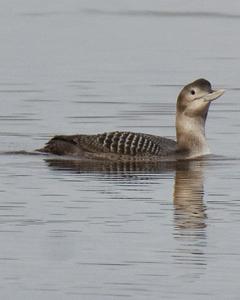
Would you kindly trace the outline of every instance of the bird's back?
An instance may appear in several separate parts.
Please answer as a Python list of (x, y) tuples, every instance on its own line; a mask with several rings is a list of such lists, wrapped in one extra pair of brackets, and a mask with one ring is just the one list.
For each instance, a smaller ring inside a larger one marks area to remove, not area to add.
[(106, 159), (121, 158), (147, 159), (153, 157), (158, 157), (167, 156), (174, 153), (176, 150), (176, 142), (170, 139), (143, 133), (123, 132), (116, 131), (106, 133), (91, 135), (80, 135), (60, 136), (56, 136), (49, 141), (44, 148), (40, 149), (40, 151), (60, 155), (70, 155), (96, 158), (101, 157)]

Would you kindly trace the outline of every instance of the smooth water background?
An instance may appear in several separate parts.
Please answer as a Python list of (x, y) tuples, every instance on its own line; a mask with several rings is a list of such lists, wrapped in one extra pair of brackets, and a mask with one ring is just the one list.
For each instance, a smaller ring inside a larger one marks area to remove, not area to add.
[[(70, 0), (56, 1), (0, 1), (0, 122), (1, 152), (14, 152), (0, 155), (0, 299), (223, 299), (239, 299), (240, 245), (240, 171), (239, 138), (240, 58), (240, 4), (236, 1), (133, 1), (76, 1)], [(109, 130), (129, 130), (174, 137), (175, 101), (180, 88), (185, 84), (200, 77), (207, 78), (217, 87), (226, 89), (226, 94), (211, 105), (207, 125), (207, 135), (213, 156), (205, 160), (157, 166), (87, 164), (40, 155), (27, 155), (13, 153), (20, 150), (31, 151), (41, 146), (54, 134), (93, 133)]]

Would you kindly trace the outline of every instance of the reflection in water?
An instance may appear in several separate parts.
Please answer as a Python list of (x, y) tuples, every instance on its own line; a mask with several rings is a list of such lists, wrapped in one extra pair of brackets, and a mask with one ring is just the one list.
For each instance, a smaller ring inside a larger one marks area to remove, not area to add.
[(189, 274), (185, 275), (191, 280), (201, 275), (203, 271), (203, 266), (206, 266), (206, 259), (204, 250), (206, 246), (206, 213), (206, 207), (203, 201), (204, 190), (203, 181), (203, 166), (201, 161), (193, 161), (188, 164), (182, 164), (181, 167), (177, 167), (176, 170), (174, 192), (174, 213), (175, 229), (174, 236), (178, 242), (178, 245), (175, 257), (177, 264), (188, 264), (197, 266)]
[(205, 206), (203, 202), (203, 196), (204, 192), (203, 187), (203, 165), (201, 160), (170, 162), (142, 163), (144, 162), (114, 162), (92, 161), (71, 160), (61, 159), (47, 159), (46, 161), (49, 167), (59, 171), (64, 170), (80, 173), (91, 173), (103, 175), (104, 174), (115, 174), (130, 178), (134, 176), (136, 180), (136, 173), (142, 175), (146, 175), (146, 177), (151, 177), (151, 174), (166, 174), (166, 172), (176, 172), (175, 178), (174, 191), (175, 225), (177, 229), (181, 230), (186, 229), (202, 229), (206, 226), (205, 221), (206, 215), (205, 210)]
[(240, 15), (239, 14), (229, 13), (202, 11), (190, 11), (192, 12), (186, 11), (188, 12), (180, 11), (168, 11), (146, 10), (121, 10), (117, 11), (116, 9), (115, 11), (96, 9), (86, 9), (83, 11), (87, 14), (102, 15), (127, 16), (132, 17), (154, 17), (161, 18), (166, 17), (170, 18), (170, 17), (174, 18), (178, 17), (178, 18), (182, 17), (183, 18), (210, 18), (231, 19), (239, 19)]
[(194, 274), (188, 274), (190, 280), (201, 275), (206, 266), (204, 249), (206, 246), (206, 208), (203, 201), (204, 190), (203, 183), (203, 167), (206, 161), (202, 160), (198, 160), (186, 161), (153, 163), (113, 162), (89, 161), (58, 159), (47, 159), (46, 161), (49, 167), (55, 170), (62, 171), (74, 172), (79, 174), (84, 173), (90, 173), (102, 180), (106, 181), (110, 175), (112, 180), (116, 174), (118, 179), (126, 179), (128, 183), (139, 184), (143, 178), (150, 182), (153, 177), (159, 174), (161, 180), (166, 173), (175, 173), (175, 177), (173, 197), (174, 211), (174, 219), (175, 229), (173, 235), (177, 244), (174, 254), (174, 258), (176, 265), (186, 264), (195, 265), (193, 269)]
[(205, 210), (206, 210), (205, 206), (203, 202), (204, 189), (203, 184), (203, 171), (199, 161), (193, 161), (189, 164), (182, 164), (176, 168), (175, 184), (174, 189), (174, 196), (175, 218), (175, 223), (176, 227), (180, 230), (187, 229), (198, 229), (206, 227), (205, 221), (206, 215)]
[(151, 162), (147, 163), (141, 162), (122, 162), (100, 161), (88, 160), (60, 159), (46, 159), (48, 166), (56, 170), (66, 170), (79, 173), (92, 173), (125, 175), (130, 176), (134, 173), (139, 173), (143, 174), (150, 175), (154, 173), (160, 174), (165, 173), (168, 171), (173, 171), (176, 167), (177, 162), (155, 162), (157, 163)]

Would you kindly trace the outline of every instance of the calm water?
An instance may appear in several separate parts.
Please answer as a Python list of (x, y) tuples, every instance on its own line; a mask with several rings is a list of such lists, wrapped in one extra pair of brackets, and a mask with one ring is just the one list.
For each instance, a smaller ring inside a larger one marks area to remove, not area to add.
[[(0, 16), (0, 108), (0, 134), (1, 138), (0, 157), (0, 283), (0, 299), (239, 299), (240, 245), (240, 156), (239, 152), (240, 106), (240, 43), (239, 39), (240, 5), (236, 0), (225, 3), (194, 1), (137, 1), (77, 1), (71, 0), (44, 2), (2, 0)], [(202, 160), (161, 165), (117, 164), (91, 164), (41, 155), (13, 153), (22, 150), (29, 151), (41, 147), (53, 134), (94, 133), (109, 130), (129, 130), (174, 137), (175, 100), (181, 86), (199, 77), (207, 78), (217, 87), (226, 89), (226, 94), (211, 106), (207, 124), (207, 136), (214, 155)]]

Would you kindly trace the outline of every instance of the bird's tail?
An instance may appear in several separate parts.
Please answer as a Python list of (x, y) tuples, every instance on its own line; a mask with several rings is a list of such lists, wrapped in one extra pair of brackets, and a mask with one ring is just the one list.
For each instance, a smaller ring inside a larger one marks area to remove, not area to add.
[(72, 136), (54, 136), (43, 148), (37, 149), (36, 150), (37, 152), (46, 153), (50, 153), (58, 155), (63, 155), (76, 154), (76, 152), (79, 152), (79, 147), (77, 147), (77, 145)]

